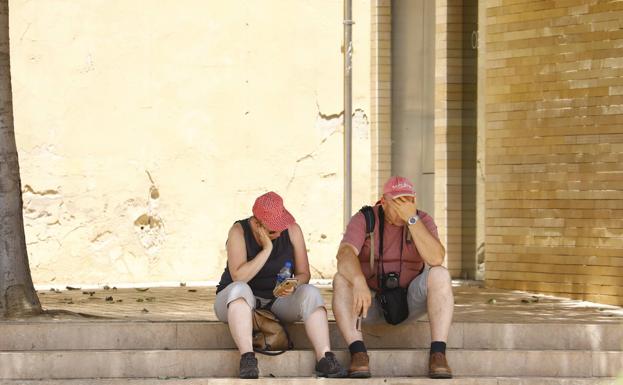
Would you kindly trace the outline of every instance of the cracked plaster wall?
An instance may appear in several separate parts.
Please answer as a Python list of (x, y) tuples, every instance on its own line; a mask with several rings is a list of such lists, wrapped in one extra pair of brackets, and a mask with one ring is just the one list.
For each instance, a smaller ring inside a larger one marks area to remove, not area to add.
[[(218, 280), (225, 264), (225, 236), (234, 220), (248, 216), (255, 197), (271, 189), (280, 193), (305, 233), (314, 278), (330, 278), (335, 270), (335, 253), (342, 233), (342, 55), (342, 3), (333, 1), (243, 1), (213, 2), (186, 0), (183, 7), (175, 2), (158, 2), (156, 6), (118, 0), (82, 2), (38, 2), (11, 0), (11, 50), (16, 133), (20, 155), (26, 233), (34, 283), (89, 283)], [(365, 204), (370, 195), (369, 84), (370, 2), (355, 2), (354, 55), (353, 209)]]

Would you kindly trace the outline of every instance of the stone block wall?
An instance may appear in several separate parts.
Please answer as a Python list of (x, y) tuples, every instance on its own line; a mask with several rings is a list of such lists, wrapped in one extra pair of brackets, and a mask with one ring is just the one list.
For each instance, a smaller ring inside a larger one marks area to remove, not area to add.
[(487, 1), (486, 23), (486, 283), (499, 288), (530, 290), (611, 304), (623, 305), (623, 120), (623, 3), (618, 1)]

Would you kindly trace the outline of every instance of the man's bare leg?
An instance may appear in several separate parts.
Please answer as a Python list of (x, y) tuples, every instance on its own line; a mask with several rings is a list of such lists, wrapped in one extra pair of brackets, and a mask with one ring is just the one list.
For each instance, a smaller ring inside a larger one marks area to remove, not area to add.
[(430, 323), (432, 341), (440, 341), (447, 342), (453, 315), (454, 302), (451, 279), (449, 272), (440, 266), (430, 268), (428, 276), (428, 281), (427, 310)]
[(446, 358), (445, 352), (450, 326), (452, 321), (454, 302), (451, 283), (451, 279), (448, 271), (441, 266), (437, 266), (430, 269), (428, 277), (428, 293), (427, 298), (428, 314), (430, 323), (432, 343), (429, 359), (429, 377), (434, 378), (452, 378), (452, 373)]
[(353, 289), (351, 284), (342, 276), (339, 273), (334, 276), (333, 283), (333, 312), (339, 329), (348, 346), (355, 341), (359, 340), (363, 341), (363, 337), (362, 332), (356, 329), (357, 316), (353, 312)]
[(357, 330), (357, 321), (358, 315), (353, 312), (353, 288), (350, 283), (342, 276), (339, 273), (334, 276), (333, 283), (333, 310), (338, 327), (351, 352), (351, 359), (349, 371), (349, 376), (357, 378), (366, 378), (370, 377), (369, 358), (364, 345), (362, 332)]

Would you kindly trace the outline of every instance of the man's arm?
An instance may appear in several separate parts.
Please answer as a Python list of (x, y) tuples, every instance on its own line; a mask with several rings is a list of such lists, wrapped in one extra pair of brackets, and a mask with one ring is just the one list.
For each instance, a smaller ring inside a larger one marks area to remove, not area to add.
[[(413, 239), (415, 245), (422, 259), (430, 266), (441, 266), (445, 257), (445, 250), (440, 241), (432, 235), (424, 223), (421, 220), (412, 225), (407, 225), (409, 231)], [(400, 216), (402, 220), (406, 223), (410, 217), (414, 216), (417, 212), (416, 200), (411, 201), (406, 198), (397, 198), (393, 200), (388, 200), (388, 204), (393, 206)]]
[(359, 261), (355, 247), (348, 243), (341, 243), (337, 255), (337, 271), (352, 285), (358, 278), (365, 280)]
[(361, 269), (360, 263), (354, 246), (348, 243), (342, 243), (339, 248), (337, 256), (337, 267), (338, 273), (352, 285), (353, 289), (353, 313), (357, 315), (360, 314), (365, 318), (371, 303), (371, 295), (364, 275)]
[(413, 239), (415, 245), (422, 259), (430, 266), (441, 266), (445, 257), (445, 250), (440, 241), (431, 234), (422, 221), (421, 220), (412, 225), (408, 225), (409, 231)]

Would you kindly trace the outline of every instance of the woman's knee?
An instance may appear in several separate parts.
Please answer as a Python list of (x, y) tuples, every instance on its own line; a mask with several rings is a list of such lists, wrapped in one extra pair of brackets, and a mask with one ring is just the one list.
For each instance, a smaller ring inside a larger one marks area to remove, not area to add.
[(218, 319), (223, 322), (228, 322), (228, 314), (230, 306), (234, 303), (240, 302), (242, 304), (246, 303), (252, 310), (255, 306), (255, 298), (251, 289), (245, 282), (232, 282), (224, 291), (218, 292), (214, 305), (214, 311)]
[(249, 285), (245, 282), (237, 281), (230, 284), (231, 288), (227, 300), (227, 305), (239, 299), (244, 299), (248, 303), (251, 308), (255, 308), (255, 297)]
[(320, 307), (324, 309), (324, 301), (321, 294), (320, 290), (316, 287), (312, 285), (308, 284), (302, 284), (297, 289), (298, 293), (301, 299), (302, 312), (303, 320), (305, 320), (315, 311)]
[(299, 295), (300, 295), (305, 298), (312, 297), (316, 297), (321, 298), (320, 290), (316, 287), (314, 285), (308, 284), (302, 284), (297, 287), (296, 291), (300, 293)]

